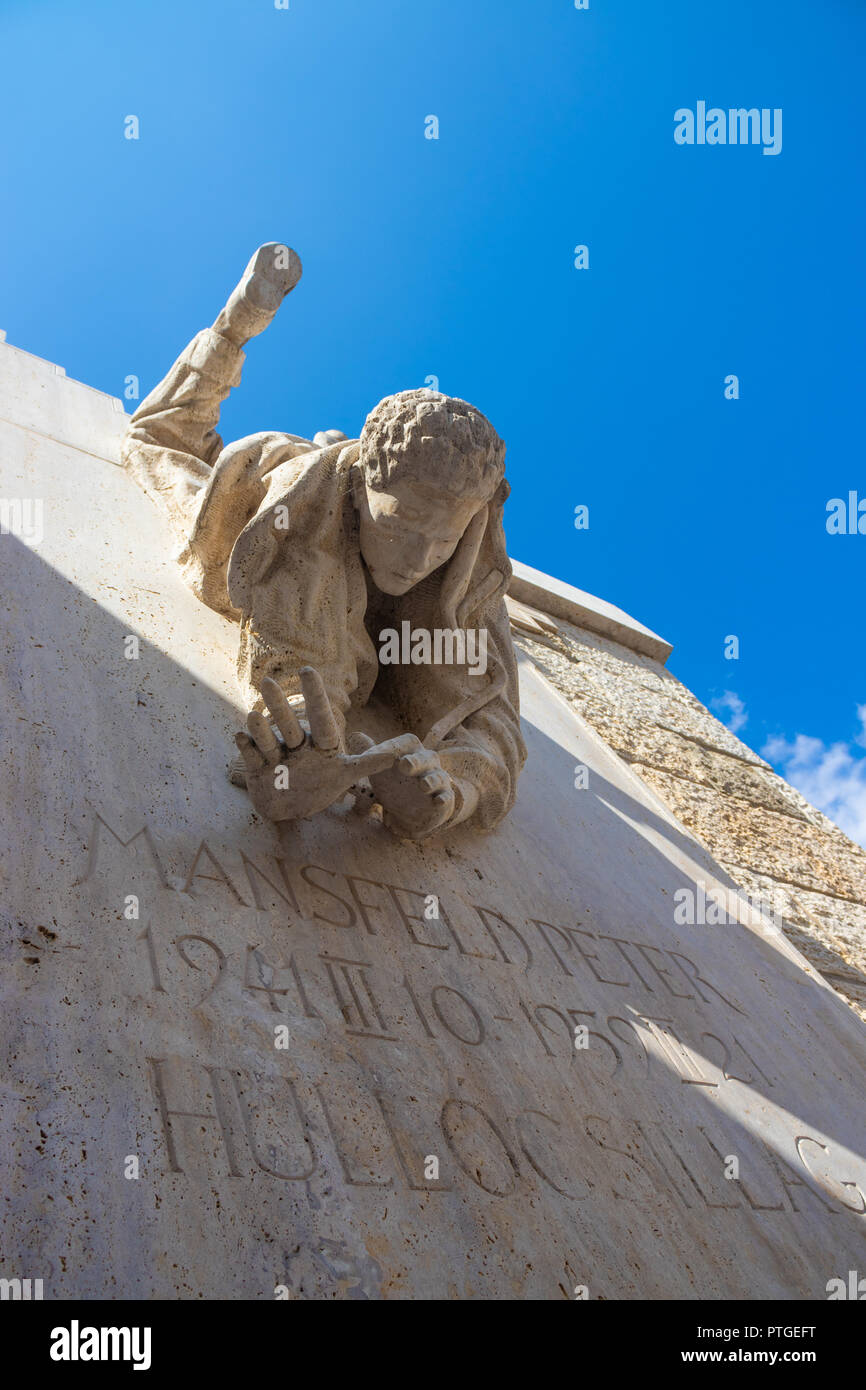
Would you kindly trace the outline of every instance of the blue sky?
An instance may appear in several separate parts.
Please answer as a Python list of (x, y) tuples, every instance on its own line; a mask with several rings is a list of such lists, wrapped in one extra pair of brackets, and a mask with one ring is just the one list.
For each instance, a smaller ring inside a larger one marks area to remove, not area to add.
[[(669, 668), (724, 718), (853, 833), (866, 842), (866, 671), (862, 621), (866, 535), (828, 535), (827, 501), (866, 487), (861, 438), (864, 190), (862, 103), (866, 10), (860, 0), (664, 0), (595, 0), (582, 12), (569, 0), (292, 0), (286, 11), (265, 0), (149, 0), (146, 5), (0, 0), (1, 193), (0, 322), (12, 343), (62, 364), (70, 375), (116, 395), (133, 373), (147, 392), (195, 330), (211, 322), (257, 244), (286, 240), (302, 254), (306, 275), (268, 332), (250, 346), (243, 384), (223, 412), (225, 438), (274, 427), (306, 435), (331, 426), (356, 435), (368, 409), (384, 395), (438, 377), (442, 391), (467, 398), (487, 413), (508, 445), (510, 553), (619, 605), (674, 642)], [(754, 146), (677, 146), (673, 112), (697, 104), (783, 109), (783, 151), (773, 158)], [(574, 529), (575, 505), (589, 505), (589, 530)], [(574, 269), (575, 245), (589, 246), (589, 270)], [(727, 374), (739, 376), (740, 399), (724, 399)], [(140, 139), (124, 139), (126, 116), (139, 117)], [(424, 139), (426, 116), (439, 117), (439, 140)], [(739, 660), (725, 660), (725, 638), (739, 637)]]

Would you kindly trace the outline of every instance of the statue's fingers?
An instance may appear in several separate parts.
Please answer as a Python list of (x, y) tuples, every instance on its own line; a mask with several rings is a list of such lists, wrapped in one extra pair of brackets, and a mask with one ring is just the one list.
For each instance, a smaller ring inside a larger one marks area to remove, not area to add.
[(260, 771), (267, 764), (253, 741), (246, 733), (236, 733), (235, 738), (236, 744), (244, 761), (247, 771), (252, 772)]
[(306, 715), (314, 745), (323, 750), (333, 750), (338, 748), (340, 743), (339, 727), (335, 718), (321, 676), (313, 667), (303, 667), (299, 674), (306, 707)]
[(257, 747), (267, 763), (275, 765), (279, 762), (282, 755), (282, 749), (272, 730), (269, 722), (261, 712), (253, 710), (248, 716), (247, 725), (249, 732)]
[(360, 775), (370, 776), (390, 768), (398, 758), (418, 745), (418, 740), (413, 734), (399, 736), (368, 748), (368, 750), (347, 758), (347, 763)]
[(422, 746), (414, 751), (400, 758), (399, 771), (407, 776), (418, 776), (431, 772), (439, 767), (438, 757), (436, 753)]
[(292, 750), (300, 746), (304, 741), (304, 735), (297, 718), (283, 690), (271, 677), (265, 677), (261, 683), (261, 691), (274, 722), (277, 726), (288, 749)]
[(450, 779), (447, 773), (442, 769), (436, 769), (420, 778), (420, 784), (431, 794), (447, 791), (450, 785)]

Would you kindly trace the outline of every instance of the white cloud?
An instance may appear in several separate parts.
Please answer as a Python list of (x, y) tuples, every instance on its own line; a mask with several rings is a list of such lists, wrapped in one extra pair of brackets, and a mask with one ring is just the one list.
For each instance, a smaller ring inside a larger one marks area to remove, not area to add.
[[(733, 691), (727, 691), (710, 701), (710, 707), (719, 712), (721, 720), (730, 731), (735, 734), (746, 724), (748, 717), (744, 703), (740, 697)], [(725, 711), (729, 717), (724, 718)]]
[(839, 742), (827, 746), (821, 739), (798, 734), (791, 742), (779, 736), (769, 739), (761, 752), (803, 796), (832, 820), (854, 841), (866, 847), (866, 757), (855, 752), (854, 744), (866, 748), (866, 704), (856, 707), (861, 727), (851, 744)]

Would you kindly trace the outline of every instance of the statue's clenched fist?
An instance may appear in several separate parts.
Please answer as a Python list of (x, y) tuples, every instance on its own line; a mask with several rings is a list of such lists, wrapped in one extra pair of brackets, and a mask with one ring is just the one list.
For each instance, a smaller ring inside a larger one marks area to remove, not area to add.
[(275, 315), (283, 300), (301, 279), (302, 269), (300, 259), (295, 251), (282, 243), (267, 243), (257, 249), (247, 266), (242, 278), (215, 322), (213, 328), (237, 346), (242, 346), (251, 338), (264, 331)]
[[(396, 836), (412, 839), (421, 839), (449, 821), (455, 810), (455, 792), (450, 776), (442, 767), (437, 753), (427, 748), (416, 739), (413, 748), (408, 748), (388, 768), (370, 774), (373, 796), (383, 807), (385, 824)], [(372, 739), (365, 735), (356, 733), (350, 742), (354, 752), (373, 751)]]

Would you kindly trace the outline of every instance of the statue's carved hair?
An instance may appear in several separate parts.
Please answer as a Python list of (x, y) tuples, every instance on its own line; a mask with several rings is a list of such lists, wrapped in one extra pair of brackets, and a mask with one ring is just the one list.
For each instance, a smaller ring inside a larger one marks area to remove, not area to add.
[(504, 476), (505, 445), (485, 416), (469, 403), (424, 389), (402, 392), (385, 398), (371, 411), (362, 430), (360, 459), (368, 484), (375, 490), (385, 490), (392, 479), (407, 476), (454, 496), (489, 501)]

